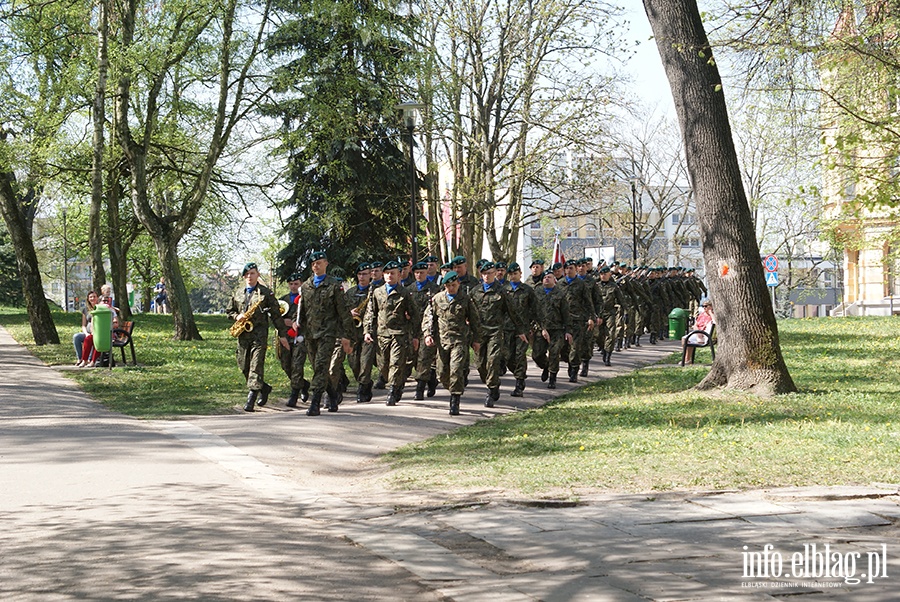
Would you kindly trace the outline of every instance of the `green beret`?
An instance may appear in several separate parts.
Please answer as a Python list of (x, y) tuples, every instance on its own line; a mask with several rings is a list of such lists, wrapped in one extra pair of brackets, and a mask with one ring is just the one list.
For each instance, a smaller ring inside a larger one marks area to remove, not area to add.
[(440, 262), (438, 257), (433, 255), (426, 256), (423, 260), (429, 263), (436, 263)]
[(312, 262), (313, 261), (322, 260), (327, 260), (327, 254), (323, 251), (316, 251), (318, 252), (313, 252), (310, 257)]
[(356, 273), (357, 273), (370, 270), (371, 268), (370, 264), (363, 262), (358, 265), (356, 269)]
[(509, 264), (508, 268), (508, 272), (513, 272), (520, 271), (521, 269), (520, 265), (518, 263), (514, 262)]
[(610, 267), (606, 266), (603, 267), (598, 270), (599, 274), (610, 273), (611, 271)]
[(301, 280), (301, 274), (297, 272), (293, 272), (288, 278), (288, 282), (298, 281)]
[(382, 262), (378, 261), (374, 261), (369, 264), (371, 269), (382, 268), (384, 264)]
[(460, 265), (466, 263), (466, 260), (464, 256), (458, 255), (459, 256), (455, 256), (452, 260), (452, 264), (455, 265)]
[(440, 269), (443, 270), (452, 270), (454, 266), (455, 265), (451, 262), (441, 264)]
[(476, 268), (480, 270), (480, 269), (487, 261), (486, 259), (482, 258), (483, 259), (479, 259), (476, 263)]
[(577, 261), (573, 259), (570, 259), (565, 262), (564, 267), (576, 266), (577, 265)]
[(419, 261), (413, 266), (413, 270), (417, 271), (420, 270), (427, 270), (428, 266), (427, 262), (423, 261)]
[(258, 265), (254, 262), (248, 262), (250, 263), (246, 263), (242, 271), (242, 276), (246, 276), (246, 275), (249, 271), (253, 269), (257, 269), (258, 271)]
[(555, 262), (551, 267), (552, 272), (553, 271), (563, 268), (563, 264), (559, 262)]
[(458, 275), (456, 271), (451, 270), (444, 275), (441, 281), (442, 284), (445, 285), (451, 282), (458, 281)]
[(539, 265), (543, 266), (545, 262), (541, 259), (536, 259), (534, 260), (533, 260), (529, 267), (534, 267), (535, 265)]
[(400, 269), (401, 268), (401, 264), (397, 261), (392, 260), (384, 264), (383, 269), (385, 271), (396, 269)]
[(507, 265), (506, 263), (501, 261), (502, 262), (495, 262), (494, 266), (495, 266), (496, 269), (507, 269)]
[(483, 272), (487, 271), (496, 267), (494, 263), (489, 261), (485, 261), (485, 263), (483, 263), (479, 269), (479, 271)]

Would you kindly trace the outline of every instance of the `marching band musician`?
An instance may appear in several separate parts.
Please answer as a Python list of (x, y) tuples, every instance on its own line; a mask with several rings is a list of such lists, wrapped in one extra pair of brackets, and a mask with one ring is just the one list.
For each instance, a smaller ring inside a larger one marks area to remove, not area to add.
[(245, 324), (237, 336), (236, 361), (246, 380), (249, 393), (243, 411), (252, 412), (256, 403), (260, 406), (265, 405), (272, 390), (272, 386), (264, 382), (264, 364), (268, 338), (268, 321), (271, 320), (278, 333), (279, 342), (284, 349), (290, 349), (287, 339), (287, 328), (281, 314), (279, 305), (272, 291), (260, 282), (257, 263), (247, 263), (242, 272), (246, 287), (235, 292), (231, 300), (228, 316), (237, 323)]
[(306, 361), (306, 346), (301, 326), (297, 321), (299, 306), (301, 302), (300, 290), (301, 278), (299, 273), (292, 273), (288, 279), (289, 293), (282, 297), (281, 301), (287, 303), (288, 308), (282, 317), (288, 329), (288, 340), (290, 347), (290, 351), (279, 354), (282, 367), (290, 382), (291, 392), (286, 405), (291, 408), (297, 407), (298, 398), (307, 402), (310, 383), (304, 377), (304, 365)]

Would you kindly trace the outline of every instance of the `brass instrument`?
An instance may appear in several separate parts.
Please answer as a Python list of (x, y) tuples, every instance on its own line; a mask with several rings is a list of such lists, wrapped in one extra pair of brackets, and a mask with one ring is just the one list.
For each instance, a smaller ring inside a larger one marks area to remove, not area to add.
[(356, 308), (358, 315), (352, 316), (353, 323), (357, 327), (361, 326), (369, 299), (370, 294), (366, 296), (360, 303)]
[(285, 301), (283, 299), (279, 299), (281, 300), (278, 300), (280, 315), (283, 316), (288, 312), (289, 308), (289, 304)]
[(237, 320), (231, 325), (230, 330), (231, 336), (236, 337), (240, 336), (243, 332), (249, 332), (253, 330), (252, 320), (262, 303), (263, 303), (264, 297), (257, 292), (257, 300), (249, 306), (246, 312), (244, 312), (243, 316)]

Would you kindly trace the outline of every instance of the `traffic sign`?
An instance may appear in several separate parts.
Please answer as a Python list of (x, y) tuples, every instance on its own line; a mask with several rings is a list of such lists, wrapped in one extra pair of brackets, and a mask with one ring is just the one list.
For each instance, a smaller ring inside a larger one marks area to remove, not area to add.
[(778, 277), (778, 272), (768, 272), (766, 275), (766, 283), (768, 287), (774, 287), (778, 286), (779, 282)]
[(778, 268), (778, 261), (776, 255), (769, 254), (765, 258), (763, 263), (766, 271), (770, 273), (777, 272)]

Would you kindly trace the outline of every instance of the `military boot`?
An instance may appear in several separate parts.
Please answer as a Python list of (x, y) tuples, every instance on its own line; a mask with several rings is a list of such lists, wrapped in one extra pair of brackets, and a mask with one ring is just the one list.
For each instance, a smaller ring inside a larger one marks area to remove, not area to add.
[(427, 383), (427, 387), (426, 396), (429, 398), (433, 397), (436, 393), (436, 389), (438, 382), (437, 374), (435, 369), (430, 370), (430, 377)]
[(588, 360), (584, 360), (582, 363), (580, 374), (581, 377), (588, 377), (589, 362)]
[(317, 392), (313, 394), (309, 409), (307, 411), (307, 416), (320, 416), (320, 407), (322, 396), (322, 392)]
[(634, 346), (637, 347), (641, 347), (640, 339), (641, 335), (635, 335), (634, 340)]
[(374, 385), (374, 389), (382, 390), (386, 388), (386, 384), (384, 379), (382, 375), (379, 375), (379, 376), (377, 380)]
[(309, 401), (309, 393), (310, 381), (304, 380), (302, 386), (300, 390), (300, 400), (304, 402)]
[(450, 409), (449, 414), (454, 416), (459, 415), (460, 395), (450, 395)]
[(329, 386), (326, 389), (326, 406), (328, 412), (338, 412), (338, 402), (339, 388), (336, 390)]
[(578, 365), (573, 366), (571, 364), (568, 368), (569, 383), (578, 383)]
[(369, 400), (366, 399), (366, 384), (359, 384), (358, 386), (356, 402), (359, 403), (365, 403)]
[(541, 381), (545, 383), (548, 379), (550, 374), (549, 372), (549, 368), (544, 368), (541, 375)]
[(247, 401), (243, 409), (246, 412), (253, 412), (255, 408), (254, 408), (259, 392), (260, 391), (252, 390), (248, 394)]
[(263, 386), (260, 392), (259, 399), (256, 404), (261, 407), (266, 405), (269, 396), (272, 391), (272, 386), (266, 383), (263, 383)]
[(657, 337), (655, 333), (651, 332), (649, 340), (651, 345), (656, 345), (657, 343)]
[(550, 373), (549, 376), (548, 389), (556, 389), (557, 375), (556, 373)]
[(391, 386), (389, 389), (387, 398), (386, 403), (387, 406), (393, 406), (397, 405), (397, 400), (395, 391), (395, 387)]
[(603, 362), (605, 366), (611, 366), (611, 358), (612, 352), (610, 351), (604, 351), (603, 358)]
[(621, 337), (616, 339), (615, 351), (619, 352), (620, 351), (622, 350), (622, 341)]
[(523, 392), (525, 387), (525, 379), (516, 379), (516, 384), (515, 388), (511, 394), (512, 397), (522, 397), (524, 396)]
[(414, 397), (415, 400), (425, 400), (425, 390), (427, 385), (427, 381), (417, 380), (416, 383), (416, 389)]
[(488, 389), (484, 402), (484, 406), (490, 408), (494, 406), (493, 392), (492, 394), (493, 389)]
[(297, 406), (298, 399), (301, 392), (300, 389), (292, 389), (291, 393), (286, 404), (287, 407), (292, 408), (298, 407)]

